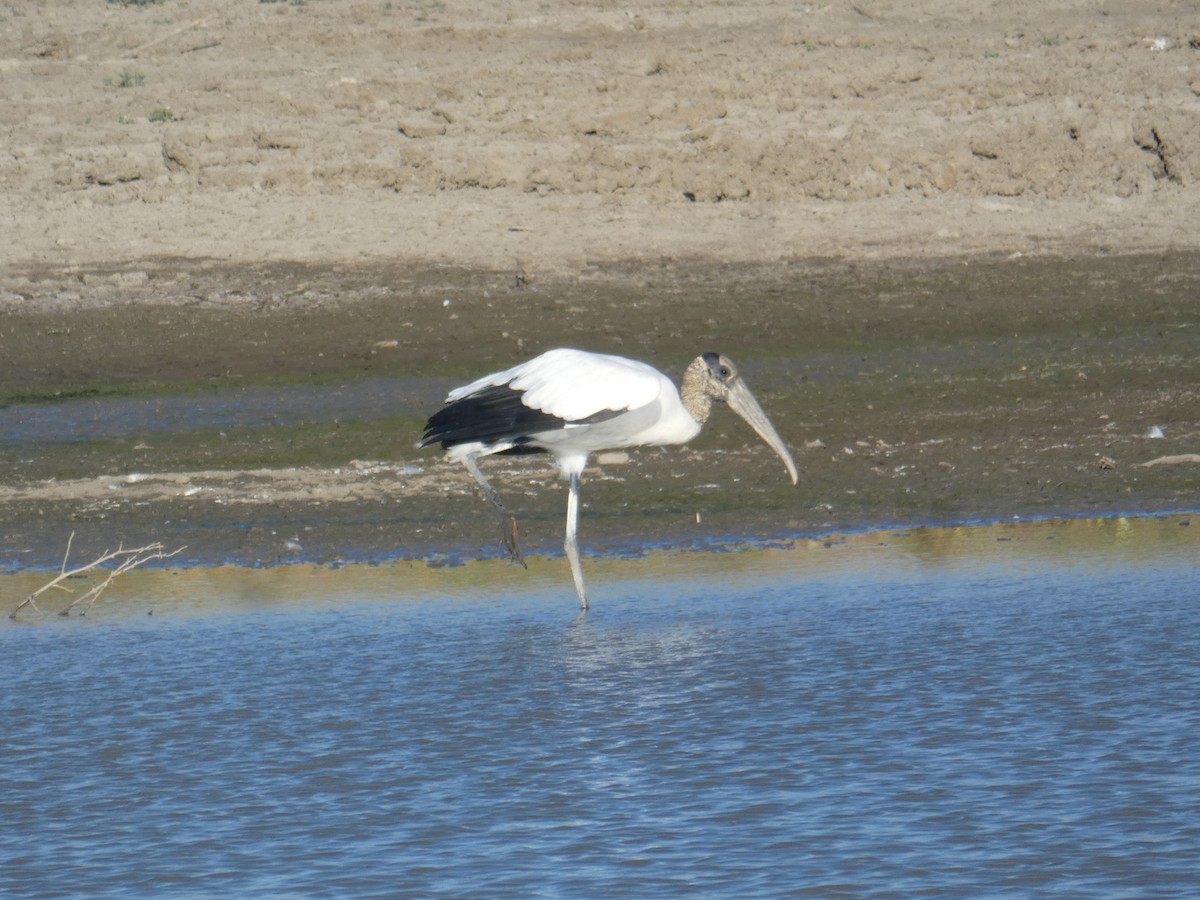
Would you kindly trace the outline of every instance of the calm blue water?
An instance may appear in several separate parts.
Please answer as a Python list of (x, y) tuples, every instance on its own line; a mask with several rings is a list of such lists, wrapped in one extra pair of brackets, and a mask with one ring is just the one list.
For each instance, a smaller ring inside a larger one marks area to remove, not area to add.
[(773, 572), (691, 583), (631, 581), (593, 585), (593, 612), (575, 619), (569, 584), (529, 594), (253, 608), (196, 614), (73, 619), (0, 627), (0, 896), (175, 897), (220, 896), (726, 896), (1183, 897), (1200, 882), (1200, 565), (1190, 559), (1061, 567), (1048, 561), (923, 569), (883, 558), (815, 579)]

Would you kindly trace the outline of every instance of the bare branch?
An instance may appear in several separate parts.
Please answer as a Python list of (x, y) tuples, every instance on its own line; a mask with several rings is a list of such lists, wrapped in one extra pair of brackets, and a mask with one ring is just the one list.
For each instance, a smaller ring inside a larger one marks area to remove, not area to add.
[(1184, 454), (1161, 456), (1144, 463), (1136, 464), (1140, 467), (1149, 467), (1159, 465), (1174, 465), (1194, 463), (1200, 463), (1200, 454), (1191, 453)]
[(32, 593), (12, 610), (9, 618), (15, 618), (18, 612), (27, 605), (40, 612), (35, 599), (51, 588), (73, 593), (63, 582), (115, 560), (119, 561), (115, 568), (108, 572), (105, 579), (92, 587), (60, 611), (59, 615), (68, 615), (72, 609), (85, 602), (90, 607), (116, 577), (132, 569), (149, 562), (171, 558), (186, 549), (183, 545), (174, 551), (166, 552), (162, 543), (156, 542), (142, 547), (125, 550), (121, 544), (115, 552), (107, 550), (92, 562), (71, 570), (67, 569), (69, 553), (74, 536), (73, 531), (69, 539), (59, 575)]
[(207, 23), (205, 19), (197, 19), (140, 45), (129, 51), (129, 55), (136, 58), (140, 52), (171, 38), (190, 30), (198, 28), (203, 28)]
[(73, 530), (68, 539), (67, 545), (60, 571), (65, 573), (68, 560), (75, 533)]

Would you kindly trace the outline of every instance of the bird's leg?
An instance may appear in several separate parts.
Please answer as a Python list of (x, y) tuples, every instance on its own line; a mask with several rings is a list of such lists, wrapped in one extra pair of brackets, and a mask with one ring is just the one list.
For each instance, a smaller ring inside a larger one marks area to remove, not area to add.
[(517, 540), (517, 521), (507, 509), (503, 502), (478, 467), (475, 456), (464, 456), (463, 461), (468, 470), (480, 487), (484, 495), (497, 511), (499, 518), (502, 545), (508, 553), (511, 560), (527, 568)]
[(569, 475), (569, 490), (564, 548), (569, 561), (575, 585), (582, 609), (587, 610), (588, 604), (581, 567), (577, 541), (577, 530), (579, 503), (580, 476), (577, 472)]

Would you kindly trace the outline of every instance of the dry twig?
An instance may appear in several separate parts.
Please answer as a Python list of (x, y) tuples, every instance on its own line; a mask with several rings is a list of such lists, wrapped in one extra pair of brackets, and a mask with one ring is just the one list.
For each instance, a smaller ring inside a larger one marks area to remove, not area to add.
[(205, 27), (208, 22), (204, 19), (197, 19), (181, 26), (169, 32), (144, 43), (136, 47), (129, 51), (129, 55), (136, 58), (140, 52), (192, 29), (201, 28)]
[(1191, 454), (1184, 454), (1161, 456), (1144, 463), (1136, 464), (1140, 467), (1150, 467), (1158, 465), (1173, 465), (1195, 463), (1200, 463), (1200, 454), (1189, 453)]
[(116, 551), (107, 551), (90, 563), (68, 571), (67, 566), (74, 535), (73, 531), (69, 538), (60, 573), (46, 584), (32, 593), (12, 610), (9, 618), (15, 618), (18, 612), (27, 605), (40, 612), (36, 602), (37, 596), (53, 588), (70, 593), (74, 592), (62, 582), (118, 559), (118, 564), (108, 572), (106, 577), (60, 611), (59, 615), (68, 615), (72, 609), (84, 603), (90, 607), (116, 577), (132, 569), (152, 561), (167, 559), (185, 550), (184, 545), (173, 551), (166, 552), (162, 543), (158, 542), (137, 548), (127, 549), (120, 545)]

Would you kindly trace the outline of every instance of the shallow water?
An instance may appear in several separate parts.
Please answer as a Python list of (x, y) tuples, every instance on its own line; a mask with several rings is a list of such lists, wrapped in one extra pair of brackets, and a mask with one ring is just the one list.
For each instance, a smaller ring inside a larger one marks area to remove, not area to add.
[(24, 449), (44, 444), (73, 443), (111, 439), (132, 439), (185, 429), (292, 424), (297, 422), (326, 423), (341, 419), (380, 419), (403, 414), (418, 415), (436, 407), (452, 384), (450, 380), (379, 376), (326, 385), (244, 386), (230, 389), (143, 396), (114, 395), (74, 398), (51, 403), (17, 404), (0, 408), (0, 446)]
[[(1200, 873), (1200, 603), (1200, 533), (1185, 517), (861, 535), (773, 550), (586, 561), (595, 607), (579, 618), (561, 561), (531, 560), (531, 573), (486, 563), (436, 571), (420, 566), (133, 572), (84, 617), (30, 616), (0, 626), (0, 742), (7, 765), (0, 772), (0, 895), (97, 896), (701, 895), (1188, 896)], [(28, 573), (3, 579), (6, 596), (31, 584)]]

